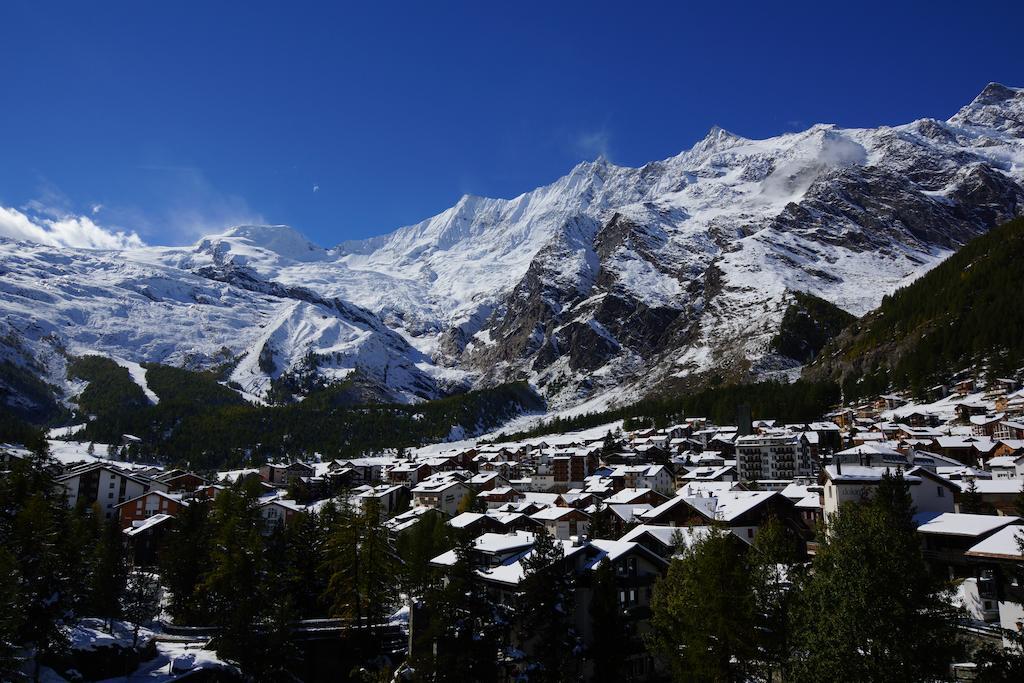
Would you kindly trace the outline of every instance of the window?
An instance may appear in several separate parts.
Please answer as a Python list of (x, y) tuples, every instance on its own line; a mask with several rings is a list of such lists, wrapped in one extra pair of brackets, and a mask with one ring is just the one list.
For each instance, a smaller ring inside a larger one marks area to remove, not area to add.
[(108, 499), (113, 499), (114, 495), (113, 492), (109, 492), (108, 495)]
[(944, 490), (942, 486), (937, 486), (937, 496), (941, 498), (942, 497), (944, 497)]

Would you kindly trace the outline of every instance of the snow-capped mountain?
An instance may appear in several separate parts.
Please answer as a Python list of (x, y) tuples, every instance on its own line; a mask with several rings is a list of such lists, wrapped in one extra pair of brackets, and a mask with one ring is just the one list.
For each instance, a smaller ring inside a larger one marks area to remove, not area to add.
[(74, 354), (90, 350), (126, 359), (204, 365), (233, 361), (232, 379), (254, 396), (264, 395), (271, 377), (294, 370), (315, 355), (318, 372), (335, 379), (359, 369), (402, 399), (415, 400), (462, 388), (527, 378), (557, 405), (575, 404), (614, 388), (623, 396), (638, 395), (665, 383), (765, 376), (794, 369), (797, 361), (772, 354), (769, 344), (795, 291), (812, 293), (858, 316), (878, 305), (883, 295), (918, 276), (976, 234), (1024, 212), (1024, 91), (993, 84), (948, 120), (922, 119), (897, 127), (846, 129), (825, 125), (764, 140), (749, 140), (717, 128), (680, 155), (637, 168), (617, 166), (604, 159), (581, 164), (553, 183), (508, 200), (467, 196), (439, 215), (380, 237), (321, 248), (284, 226), (242, 226), (183, 247), (100, 252), (0, 242), (0, 321), (35, 345), (62, 345)]

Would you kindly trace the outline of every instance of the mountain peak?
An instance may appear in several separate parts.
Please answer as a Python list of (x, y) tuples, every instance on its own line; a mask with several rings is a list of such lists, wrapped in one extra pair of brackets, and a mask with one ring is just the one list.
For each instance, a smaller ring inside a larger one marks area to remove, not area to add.
[(998, 104), (1013, 99), (1022, 93), (1021, 89), (1012, 88), (996, 82), (990, 82), (973, 101), (972, 104), (981, 105), (987, 105)]
[(1010, 87), (991, 81), (972, 102), (959, 110), (948, 122), (954, 125), (986, 128), (1007, 133), (1014, 137), (1024, 137), (1024, 89)]
[(325, 252), (323, 248), (313, 243), (298, 231), (288, 225), (240, 225), (231, 228), (221, 234), (207, 237), (201, 240), (196, 248), (206, 250), (218, 244), (229, 243), (231, 252), (242, 246), (272, 252), (282, 257), (297, 261), (304, 261), (318, 258)]

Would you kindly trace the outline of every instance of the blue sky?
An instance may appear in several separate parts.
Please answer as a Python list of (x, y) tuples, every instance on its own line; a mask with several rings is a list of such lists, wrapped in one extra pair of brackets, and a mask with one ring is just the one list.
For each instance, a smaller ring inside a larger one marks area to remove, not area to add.
[(0, 88), (0, 206), (35, 215), (82, 215), (107, 228), (137, 232), (149, 244), (180, 244), (239, 221), (289, 223), (322, 245), (382, 233), (442, 211), (465, 193), (509, 197), (554, 180), (578, 162), (604, 154), (616, 163), (635, 165), (676, 154), (699, 139), (715, 124), (747, 137), (764, 137), (824, 122), (856, 127), (901, 123), (923, 116), (947, 118), (991, 81), (1024, 86), (1024, 52), (1019, 48), (1024, 2), (930, 3), (788, 3), (524, 2), (507, 3), (379, 2), (360, 4), (294, 2), (65, 2), (8, 0), (0, 5)]

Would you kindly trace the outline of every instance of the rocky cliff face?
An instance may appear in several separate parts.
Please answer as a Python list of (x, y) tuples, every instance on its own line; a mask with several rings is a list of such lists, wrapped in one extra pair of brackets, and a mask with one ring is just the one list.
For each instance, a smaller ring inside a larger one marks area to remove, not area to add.
[(557, 406), (572, 405), (602, 394), (623, 399), (660, 386), (792, 374), (801, 361), (782, 355), (770, 345), (796, 292), (809, 293), (857, 316), (875, 307), (883, 296), (932, 267), (975, 235), (1024, 212), (1024, 91), (993, 84), (948, 120), (923, 119), (892, 128), (846, 129), (825, 125), (765, 140), (749, 140), (717, 128), (685, 153), (638, 168), (619, 167), (604, 159), (582, 164), (552, 184), (508, 200), (467, 196), (438, 216), (377, 238), (322, 249), (284, 226), (243, 226), (185, 248), (149, 248), (115, 252), (84, 252), (0, 243), (0, 308), (11, 327), (37, 342), (48, 336), (70, 349), (108, 352), (131, 361), (214, 362), (222, 351), (237, 363), (232, 376), (250, 395), (262, 396), (274, 373), (288, 372), (315, 354), (318, 373), (337, 378), (359, 369), (401, 400), (417, 400), (464, 388), (527, 378)]

